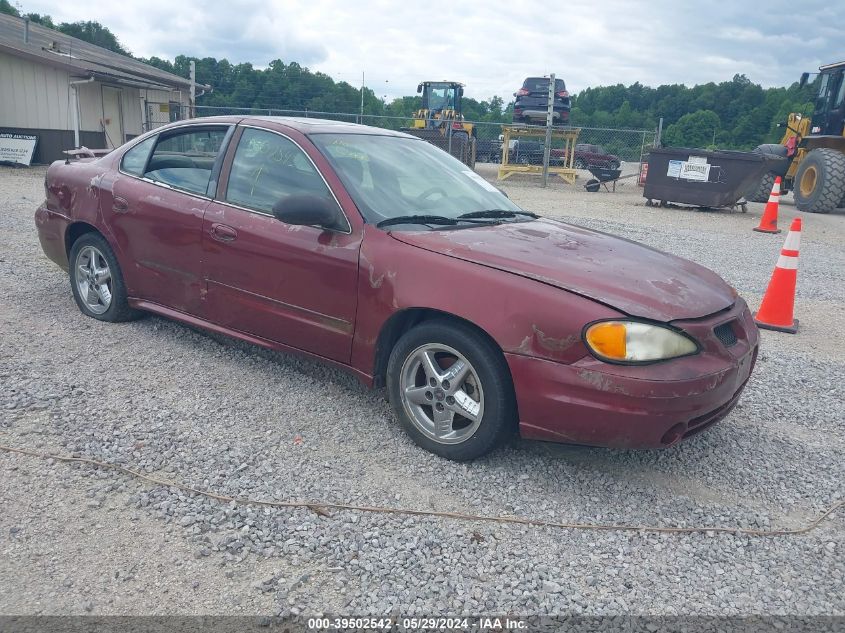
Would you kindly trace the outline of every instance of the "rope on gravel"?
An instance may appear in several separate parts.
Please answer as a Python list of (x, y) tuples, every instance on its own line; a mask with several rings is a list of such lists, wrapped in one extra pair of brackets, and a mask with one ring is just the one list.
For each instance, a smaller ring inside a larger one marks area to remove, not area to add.
[(331, 517), (327, 509), (389, 514), (437, 517), (465, 521), (490, 522), (574, 530), (627, 531), (680, 534), (703, 533), (722, 533), (760, 537), (768, 537), (806, 534), (816, 529), (830, 515), (845, 504), (845, 500), (834, 503), (815, 519), (800, 528), (779, 528), (766, 530), (747, 528), (717, 527), (671, 527), (619, 524), (587, 524), (559, 522), (542, 519), (533, 519), (511, 516), (478, 515), (460, 512), (408, 509), (348, 504), (318, 501), (269, 501), (230, 496), (201, 490), (181, 483), (164, 480), (117, 464), (81, 457), (59, 455), (0, 445), (1, 451), (69, 463), (79, 463), (118, 471), (152, 484), (174, 488), (223, 502), (277, 508), (306, 508), (322, 516)]

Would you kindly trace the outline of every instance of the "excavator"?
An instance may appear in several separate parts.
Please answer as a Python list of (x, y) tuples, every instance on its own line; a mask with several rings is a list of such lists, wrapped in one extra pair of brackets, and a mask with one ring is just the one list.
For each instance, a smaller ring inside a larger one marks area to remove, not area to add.
[(449, 152), (470, 167), (474, 167), (476, 151), (476, 130), (473, 124), (464, 120), (461, 107), (464, 85), (458, 82), (445, 81), (424, 81), (418, 85), (417, 92), (422, 98), (421, 108), (415, 112), (412, 127), (402, 129), (406, 132), (422, 138)]
[[(785, 132), (780, 144), (768, 144), (760, 146), (754, 151), (765, 154), (773, 154), (785, 158), (777, 172), (770, 172), (764, 175), (756, 191), (750, 195), (750, 200), (762, 202), (767, 200), (776, 176), (782, 176), (781, 192), (792, 191), (796, 207), (803, 212), (826, 213), (845, 205), (845, 61), (821, 66), (819, 70), (819, 88), (812, 117), (799, 113), (791, 113), (785, 125)], [(807, 84), (810, 73), (801, 74), (800, 87)]]

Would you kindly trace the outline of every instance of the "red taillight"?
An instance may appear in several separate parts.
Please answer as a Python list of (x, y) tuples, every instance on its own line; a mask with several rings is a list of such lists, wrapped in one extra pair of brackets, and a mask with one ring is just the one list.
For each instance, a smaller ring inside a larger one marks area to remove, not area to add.
[(524, 88), (517, 90), (516, 96), (526, 96), (530, 94), (530, 91)]
[(570, 96), (569, 95), (568, 91), (564, 90), (556, 93), (558, 97), (562, 98), (566, 98)]

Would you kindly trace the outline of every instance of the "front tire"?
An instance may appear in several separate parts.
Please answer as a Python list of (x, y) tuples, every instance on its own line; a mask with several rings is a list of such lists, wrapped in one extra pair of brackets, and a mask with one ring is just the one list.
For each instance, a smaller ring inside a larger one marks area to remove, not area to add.
[(87, 316), (106, 322), (120, 322), (132, 320), (140, 316), (139, 312), (128, 306), (126, 289), (119, 265), (113, 251), (108, 243), (99, 233), (85, 233), (75, 241), (71, 248), (69, 256), (69, 275), (73, 296), (81, 312)]
[(845, 197), (845, 153), (829, 148), (819, 148), (808, 153), (801, 162), (795, 176), (793, 194), (796, 206), (801, 211), (813, 213), (828, 213), (836, 208)]
[(419, 446), (442, 457), (457, 461), (473, 460), (491, 451), (516, 429), (517, 417), (515, 396), (509, 371), (502, 352), (476, 329), (462, 323), (443, 320), (423, 322), (403, 335), (392, 350), (387, 369), (387, 382), (390, 401), (405, 430)]

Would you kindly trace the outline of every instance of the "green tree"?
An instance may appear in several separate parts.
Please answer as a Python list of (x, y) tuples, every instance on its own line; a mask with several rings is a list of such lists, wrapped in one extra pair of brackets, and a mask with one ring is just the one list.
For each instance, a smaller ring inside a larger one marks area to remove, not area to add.
[[(126, 56), (132, 56), (129, 52), (121, 46), (117, 38), (110, 30), (99, 23), (94, 21), (81, 21), (72, 23), (63, 23), (58, 26), (58, 30), (65, 34)], [(49, 16), (44, 16), (51, 21)]]
[(667, 128), (665, 134), (665, 143), (672, 146), (693, 147), (705, 148), (713, 145), (713, 140), (721, 125), (719, 116), (711, 110), (702, 110), (683, 115), (678, 121)]
[(10, 15), (17, 17), (20, 17), (20, 13), (18, 9), (14, 6), (7, 0), (0, 0), (0, 13)]
[(29, 19), (31, 22), (39, 24), (47, 28), (53, 29), (55, 30), (57, 28), (52, 19), (50, 15), (43, 15), (36, 13), (27, 13), (24, 17)]

